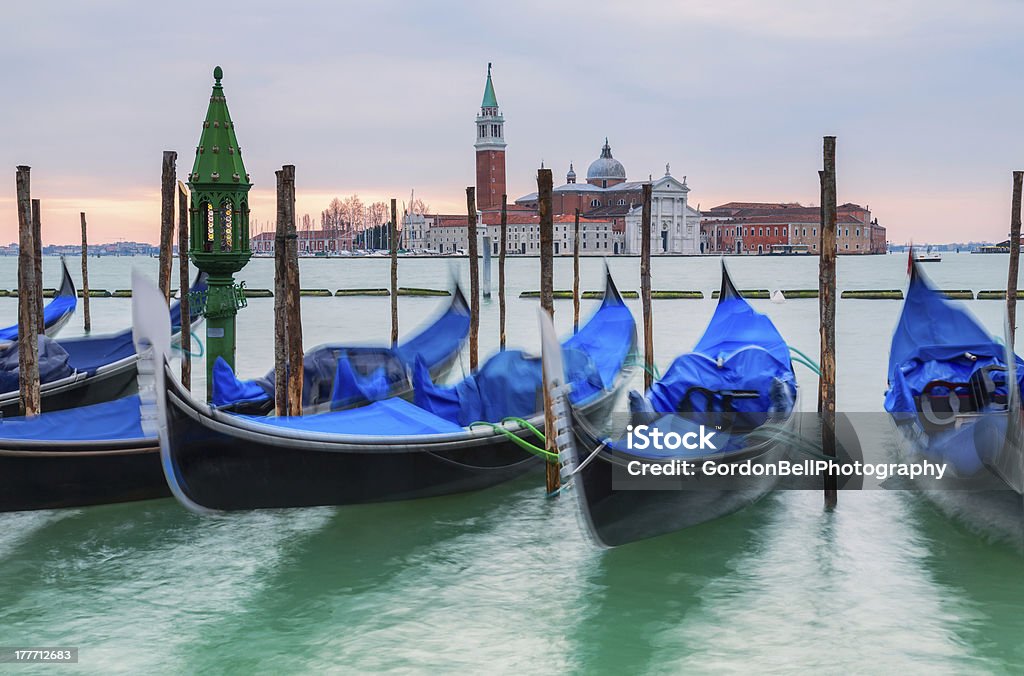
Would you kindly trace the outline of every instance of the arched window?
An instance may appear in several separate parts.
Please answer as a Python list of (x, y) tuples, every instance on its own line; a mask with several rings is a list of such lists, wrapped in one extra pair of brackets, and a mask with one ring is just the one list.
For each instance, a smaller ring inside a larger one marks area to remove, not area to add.
[(233, 207), (230, 200), (226, 198), (221, 205), (221, 240), (220, 247), (221, 251), (231, 251), (233, 247)]
[(595, 199), (591, 201), (591, 207), (598, 207), (602, 204), (601, 203), (599, 199)]

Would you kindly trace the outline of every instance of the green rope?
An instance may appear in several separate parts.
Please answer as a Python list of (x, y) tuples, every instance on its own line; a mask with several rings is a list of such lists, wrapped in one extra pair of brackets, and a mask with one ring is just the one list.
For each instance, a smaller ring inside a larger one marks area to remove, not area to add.
[(803, 365), (820, 377), (821, 375), (820, 369), (813, 363), (802, 358), (798, 357), (792, 357), (792, 360), (795, 362)]
[(476, 421), (467, 426), (470, 428), (480, 425), (485, 425), (490, 427), (496, 432), (505, 436), (511, 441), (524, 450), (528, 452), (544, 459), (551, 464), (557, 464), (559, 457), (557, 453), (552, 453), (529, 442), (522, 439), (509, 430), (504, 428), (502, 425), (485, 421)]
[(649, 369), (644, 362), (634, 355), (635, 356), (625, 362), (625, 366), (638, 366), (646, 372), (650, 373), (655, 380), (660, 380), (661, 376), (657, 366), (653, 364)]
[(820, 375), (820, 365), (803, 352), (792, 346), (788, 346), (789, 350), (803, 358), (804, 364)]
[(199, 349), (199, 351), (195, 353), (191, 352), (186, 353), (181, 347), (180, 344), (173, 346), (173, 349), (187, 355), (192, 358), (200, 358), (206, 353), (202, 342), (196, 334), (192, 330), (190, 332), (192, 339)]
[(513, 416), (504, 418), (501, 423), (512, 422), (517, 423), (531, 431), (541, 442), (546, 442), (544, 434), (538, 430), (535, 426), (525, 419), (518, 417)]

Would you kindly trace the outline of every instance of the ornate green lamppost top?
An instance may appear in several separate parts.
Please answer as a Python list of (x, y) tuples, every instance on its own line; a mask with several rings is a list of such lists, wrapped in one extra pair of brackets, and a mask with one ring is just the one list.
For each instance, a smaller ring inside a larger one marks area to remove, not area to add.
[(203, 298), (194, 299), (205, 314), (207, 325), (207, 398), (212, 398), (212, 369), (217, 358), (222, 357), (233, 369), (235, 358), (235, 317), (239, 308), (246, 306), (241, 286), (235, 286), (233, 275), (244, 267), (250, 259), (248, 193), (251, 187), (250, 178), (245, 169), (221, 83), (223, 72), (219, 66), (214, 69), (215, 80), (192, 171), (188, 181), (191, 192), (189, 253), (196, 267), (208, 274), (208, 290)]

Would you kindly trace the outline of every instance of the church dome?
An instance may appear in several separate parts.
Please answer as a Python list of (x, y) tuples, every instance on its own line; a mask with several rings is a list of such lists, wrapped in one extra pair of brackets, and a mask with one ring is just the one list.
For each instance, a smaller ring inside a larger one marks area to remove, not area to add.
[(607, 137), (600, 156), (600, 157), (590, 164), (587, 173), (587, 182), (596, 181), (609, 180), (624, 181), (626, 178), (626, 173), (623, 165), (612, 157), (610, 146)]

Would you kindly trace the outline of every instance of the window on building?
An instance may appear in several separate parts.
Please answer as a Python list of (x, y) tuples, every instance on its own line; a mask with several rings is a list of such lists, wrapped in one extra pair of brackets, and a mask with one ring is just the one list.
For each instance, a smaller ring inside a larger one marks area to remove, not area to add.
[(858, 227), (855, 231), (855, 235), (858, 237), (860, 237), (861, 233), (859, 228)]
[(599, 207), (601, 203), (600, 204), (600, 200), (596, 199), (595, 199), (591, 201), (591, 207)]
[(758, 236), (763, 236), (763, 230), (762, 228), (758, 228)]
[(782, 229), (782, 235), (783, 237), (787, 236), (787, 229), (788, 228), (784, 227)]
[(481, 124), (479, 127), (478, 133), (480, 138), (481, 138), (485, 137), (486, 133), (486, 125)]
[(816, 228), (812, 228), (812, 236), (816, 236), (817, 235), (816, 230)]
[(620, 206), (624, 206), (625, 204), (625, 200), (623, 199), (619, 199), (618, 201), (618, 205)]

